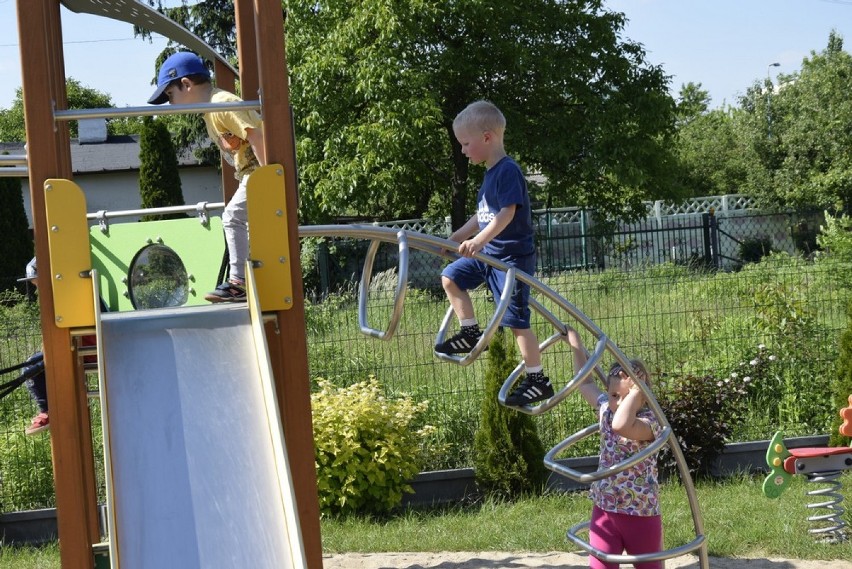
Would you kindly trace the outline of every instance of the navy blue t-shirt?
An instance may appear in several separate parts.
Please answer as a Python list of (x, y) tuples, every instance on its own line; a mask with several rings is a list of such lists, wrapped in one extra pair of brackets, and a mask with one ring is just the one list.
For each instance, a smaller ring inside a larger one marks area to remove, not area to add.
[(519, 256), (534, 253), (534, 235), (531, 216), (530, 201), (525, 179), (519, 165), (507, 155), (491, 168), (487, 170), (477, 197), (477, 218), (480, 230), (484, 229), (502, 208), (513, 205), (517, 206), (512, 220), (506, 228), (486, 245), (483, 252), (494, 257)]

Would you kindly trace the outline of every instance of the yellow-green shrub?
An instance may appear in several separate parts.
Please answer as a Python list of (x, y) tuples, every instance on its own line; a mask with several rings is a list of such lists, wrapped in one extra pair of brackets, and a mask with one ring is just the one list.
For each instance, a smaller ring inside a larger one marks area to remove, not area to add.
[(417, 428), (417, 420), (427, 407), (427, 402), (415, 403), (409, 398), (387, 399), (375, 377), (370, 376), (369, 380), (343, 388), (337, 387), (323, 379), (318, 380), (319, 391), (312, 395), (312, 403), (319, 500), (323, 514), (342, 514), (356, 512), (379, 512), (386, 511), (400, 504), (404, 493), (413, 491), (409, 483), (421, 469), (423, 443), (434, 429), (428, 426)]

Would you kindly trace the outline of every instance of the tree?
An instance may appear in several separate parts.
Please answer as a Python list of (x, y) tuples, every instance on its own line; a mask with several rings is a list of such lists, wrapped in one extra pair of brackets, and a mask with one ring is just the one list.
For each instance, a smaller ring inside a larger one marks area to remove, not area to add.
[(749, 172), (748, 190), (768, 202), (790, 207), (821, 207), (848, 213), (852, 204), (852, 155), (848, 152), (852, 144), (852, 100), (848, 97), (852, 86), (852, 56), (844, 50), (841, 36), (831, 31), (826, 49), (803, 60), (801, 72), (779, 76), (779, 86), (773, 89), (768, 81), (756, 82), (741, 100), (743, 111), (743, 127), (748, 137), (748, 143), (760, 163)]
[[(22, 90), (18, 87), (11, 109), (0, 109), (0, 142), (21, 142), (26, 140), (26, 135), (22, 94)], [(114, 108), (111, 96), (91, 88), (83, 86), (80, 82), (69, 77), (66, 81), (66, 89), (69, 109)], [(142, 122), (137, 118), (116, 118), (107, 120), (107, 127), (109, 135), (138, 133)], [(78, 121), (69, 121), (70, 138), (78, 137)]]
[(675, 148), (679, 163), (679, 183), (693, 196), (720, 195), (738, 193), (744, 187), (750, 165), (756, 158), (744, 143), (738, 127), (738, 110), (732, 108), (708, 110), (710, 101), (709, 93), (701, 88), (701, 84), (688, 83), (682, 87), (678, 98), (677, 111), (678, 132), (675, 141)]
[[(160, 120), (145, 116), (140, 137), (140, 164), (139, 179), (142, 208), (164, 207), (184, 204), (176, 151), (167, 128)], [(145, 216), (144, 221), (167, 218), (182, 217), (182, 213), (170, 215), (153, 215)]]
[[(285, 4), (287, 49), (300, 171), (301, 214), (314, 223), (343, 213), (387, 218), (451, 214), (456, 227), (472, 212), (473, 185), (481, 180), (481, 170), (471, 170), (452, 133), (452, 119), (467, 104), (482, 97), (496, 103), (508, 118), (507, 149), (531, 172), (543, 173), (547, 181), (533, 196), (554, 205), (583, 205), (600, 208), (611, 214), (645, 212), (640, 200), (678, 196), (669, 144), (674, 132), (674, 102), (667, 92), (668, 79), (660, 67), (647, 65), (641, 45), (621, 39), (625, 16), (603, 10), (601, 0), (485, 0), (420, 0), (348, 2), (344, 0), (288, 0)], [(214, 43), (230, 37), (230, 12), (215, 12), (222, 0), (207, 0), (171, 11), (198, 35)]]
[(547, 478), (547, 470), (543, 463), (545, 452), (531, 417), (501, 406), (496, 399), (504, 381), (516, 365), (509, 359), (515, 355), (515, 343), (512, 335), (500, 332), (492, 341), (489, 348), (485, 382), (485, 390), (480, 417), (480, 423), (474, 438), (474, 459), (475, 475), (479, 489), (489, 494), (505, 498), (513, 498), (542, 488)]
[[(0, 243), (0, 276), (7, 277), (23, 274), (24, 268), (33, 255), (33, 242), (28, 227), (24, 204), (20, 179), (16, 178), (0, 177), (0, 227), (4, 227), (4, 236)], [(0, 282), (1, 289), (6, 289), (16, 285), (15, 281), (11, 280), (7, 282)]]

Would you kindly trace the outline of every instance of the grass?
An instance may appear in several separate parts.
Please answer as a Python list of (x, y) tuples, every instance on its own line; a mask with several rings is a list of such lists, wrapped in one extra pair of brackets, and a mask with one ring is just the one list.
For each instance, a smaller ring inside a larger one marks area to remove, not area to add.
[[(571, 550), (564, 536), (568, 528), (589, 519), (591, 507), (586, 491), (529, 498), (513, 503), (487, 501), (474, 507), (452, 507), (442, 510), (410, 510), (383, 520), (352, 517), (339, 520), (322, 520), (323, 548), (328, 553), (357, 552), (426, 551), (547, 551)], [(705, 481), (696, 485), (711, 556), (756, 558), (769, 557), (805, 559), (852, 559), (852, 542), (835, 545), (817, 543), (808, 532), (807, 517), (817, 512), (807, 510), (806, 504), (816, 501), (805, 496), (805, 492), (822, 486), (806, 484), (803, 477), (795, 477), (792, 487), (778, 500), (766, 499), (760, 490), (764, 478), (741, 475), (721, 482)], [(663, 484), (662, 498), (666, 548), (675, 547), (691, 541), (695, 534), (684, 491), (679, 482)], [(852, 484), (852, 474), (848, 473), (842, 479), (846, 492)], [(847, 512), (845, 521), (852, 526), (852, 520)]]
[[(322, 521), (323, 547), (325, 553), (361, 552), (366, 553), (409, 551), (571, 551), (564, 535), (568, 528), (589, 519), (591, 505), (585, 491), (532, 497), (514, 502), (485, 501), (475, 505), (401, 511), (381, 519), (352, 516), (342, 519), (326, 519)], [(805, 492), (823, 487), (817, 484), (807, 484), (802, 476), (794, 477), (791, 488), (778, 500), (767, 499), (761, 493), (762, 476), (739, 475), (722, 481), (704, 481), (696, 484), (710, 556), (732, 558), (770, 558), (827, 560), (852, 558), (852, 541), (836, 544), (818, 544), (808, 532), (807, 517), (819, 512), (807, 510), (806, 504), (824, 500), (806, 497)], [(694, 539), (693, 523), (687, 506), (685, 493), (679, 482), (667, 482), (661, 487), (666, 547), (671, 548)], [(58, 546), (54, 543), (41, 547), (0, 547), (0, 567), (7, 569), (58, 569), (60, 565)], [(852, 473), (848, 472), (841, 478), (846, 495), (852, 485)], [(852, 521), (848, 512), (844, 518), (849, 525)]]

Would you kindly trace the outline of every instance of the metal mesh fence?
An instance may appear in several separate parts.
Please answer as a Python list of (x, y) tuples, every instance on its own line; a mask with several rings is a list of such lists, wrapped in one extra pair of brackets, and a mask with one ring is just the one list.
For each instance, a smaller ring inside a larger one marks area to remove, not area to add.
[[(634, 242), (647, 241), (655, 245), (632, 249), (647, 252), (643, 258), (613, 257), (578, 270), (571, 254), (543, 252), (582, 250), (570, 242), (584, 236), (561, 230), (539, 235), (540, 279), (591, 317), (627, 354), (645, 359), (655, 379), (693, 374), (719, 382), (744, 369), (763, 344), (776, 360), (771, 372), (759, 378), (753, 411), (735, 433), (733, 441), (764, 440), (782, 425), (787, 436), (826, 434), (832, 416), (830, 384), (836, 365), (838, 332), (846, 327), (845, 307), (850, 293), (834, 276), (841, 269), (827, 261), (812, 262), (801, 256), (773, 256), (761, 263), (742, 264), (740, 244), (730, 256), (739, 271), (719, 270), (704, 263), (680, 262), (684, 257), (669, 254), (671, 247), (654, 230), (661, 228), (646, 224), (635, 227)], [(438, 277), (445, 261), (425, 253), (412, 255), (405, 309), (397, 334), (389, 341), (379, 341), (359, 333), (357, 287), (367, 243), (344, 239), (304, 241), (307, 340), (311, 381), (324, 378), (344, 386), (375, 376), (392, 396), (408, 395), (430, 403), (424, 422), (438, 427), (429, 470), (471, 466), (472, 443), (479, 419), (487, 354), (466, 368), (436, 360), (432, 350), (436, 332), (448, 308)], [(23, 431), (36, 409), (22, 388), (0, 402), (0, 512), (46, 507), (53, 502), (49, 436), (25, 437)], [(0, 326), (5, 331), (0, 354), (0, 368), (22, 361), (40, 346), (37, 306), (20, 296), (0, 308)], [(814, 219), (740, 215), (735, 222), (718, 218), (718, 227), (733, 236), (717, 235), (720, 245), (725, 239), (771, 241), (771, 249), (796, 251), (795, 227), (802, 236)], [(382, 328), (392, 312), (397, 248), (384, 244), (376, 257), (367, 314), (371, 327)], [(547, 449), (596, 420), (592, 411), (574, 395), (547, 414), (533, 418)], [(560, 342), (543, 353), (545, 371), (559, 388), (574, 375), (567, 346)], [(472, 294), (480, 322), (488, 320), (494, 309), (493, 301), (481, 288)], [(532, 322), (540, 341), (554, 332), (544, 318), (536, 315)], [(595, 454), (597, 441), (589, 441), (572, 448), (574, 456)], [(99, 410), (92, 400), (93, 426), (99, 438)], [(679, 227), (662, 226), (662, 231), (686, 231), (686, 220)], [(623, 240), (630, 236), (629, 225), (620, 229)], [(710, 243), (710, 254), (725, 250)], [(682, 249), (690, 257), (692, 244)]]

